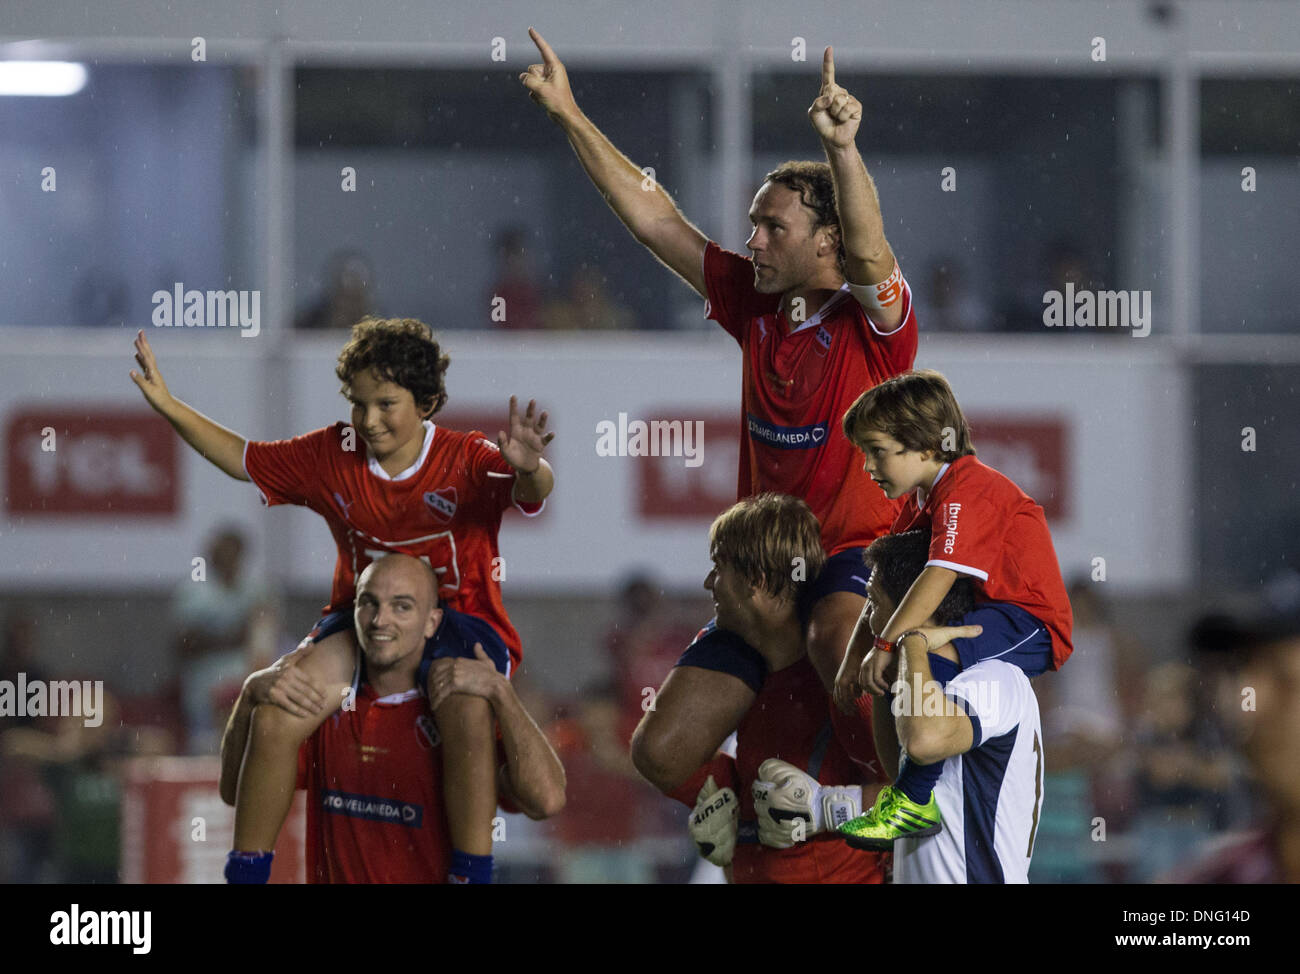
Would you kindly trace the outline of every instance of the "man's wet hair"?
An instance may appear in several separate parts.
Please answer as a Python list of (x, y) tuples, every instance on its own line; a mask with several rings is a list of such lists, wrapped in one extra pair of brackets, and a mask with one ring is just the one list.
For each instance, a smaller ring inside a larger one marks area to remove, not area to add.
[(841, 274), (844, 269), (846, 257), (831, 170), (827, 163), (816, 161), (787, 161), (765, 175), (764, 183), (770, 182), (782, 185), (796, 193), (802, 204), (813, 211), (812, 226), (813, 232), (823, 227), (833, 227), (839, 235), (837, 258)]

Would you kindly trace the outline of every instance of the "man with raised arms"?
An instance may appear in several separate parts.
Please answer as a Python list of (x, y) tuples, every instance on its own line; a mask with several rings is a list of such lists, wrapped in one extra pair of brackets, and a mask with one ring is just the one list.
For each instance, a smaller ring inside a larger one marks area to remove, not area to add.
[[(739, 498), (770, 491), (803, 498), (817, 517), (829, 560), (815, 583), (807, 640), (808, 657), (829, 692), (866, 599), (861, 550), (890, 528), (898, 506), (871, 485), (840, 427), (840, 417), (862, 391), (912, 367), (918, 343), (910, 292), (885, 236), (876, 190), (854, 142), (863, 106), (835, 82), (833, 50), (825, 49), (820, 90), (808, 113), (828, 161), (786, 163), (767, 175), (750, 205), (750, 258), (724, 250), (686, 220), (660, 185), (644, 188), (645, 174), (607, 139), (576, 105), (563, 64), (544, 39), (529, 29), (543, 59), (519, 76), (531, 97), (563, 129), (587, 174), (632, 235), (706, 300), (706, 313), (738, 341), (744, 358)], [(704, 780), (719, 730), (734, 728), (756, 699), (767, 668), (754, 648), (734, 645), (710, 625), (689, 648), (659, 692), (654, 710), (633, 739), (633, 757), (640, 771), (661, 790), (693, 800)], [(846, 745), (863, 765), (873, 760), (870, 740), (859, 737)]]

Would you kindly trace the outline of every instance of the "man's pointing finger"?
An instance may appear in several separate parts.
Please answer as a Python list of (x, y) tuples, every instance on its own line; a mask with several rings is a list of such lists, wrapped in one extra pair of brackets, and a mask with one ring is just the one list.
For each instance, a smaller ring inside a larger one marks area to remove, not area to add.
[(544, 61), (547, 66), (555, 63), (559, 60), (550, 46), (540, 34), (535, 29), (530, 27), (529, 34), (541, 53)]

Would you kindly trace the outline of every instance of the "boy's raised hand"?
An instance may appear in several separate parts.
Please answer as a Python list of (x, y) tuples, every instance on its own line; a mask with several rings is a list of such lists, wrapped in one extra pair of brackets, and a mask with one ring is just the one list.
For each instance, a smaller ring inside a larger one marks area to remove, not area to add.
[(530, 400), (525, 413), (521, 417), (517, 407), (517, 397), (511, 396), (509, 406), (509, 432), (499, 431), (497, 443), (503, 457), (520, 473), (529, 474), (536, 472), (540, 465), (543, 450), (555, 436), (554, 432), (547, 433), (545, 429), (549, 415), (544, 410), (537, 415), (535, 400)]
[(165, 412), (165, 407), (171, 402), (172, 398), (162, 377), (153, 352), (144, 332), (139, 330), (134, 342), (135, 358), (141, 370), (140, 374), (133, 370), (129, 373), (130, 377), (140, 390), (152, 408), (161, 413)]

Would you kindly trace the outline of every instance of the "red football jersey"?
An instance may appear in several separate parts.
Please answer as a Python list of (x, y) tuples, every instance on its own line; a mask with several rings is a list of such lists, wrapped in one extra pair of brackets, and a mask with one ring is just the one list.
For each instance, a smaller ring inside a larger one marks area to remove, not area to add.
[(779, 310), (780, 296), (755, 291), (752, 260), (709, 243), (703, 259), (708, 298), (705, 315), (721, 324), (738, 342), (743, 350), (742, 429), (738, 496), (742, 498), (770, 490), (805, 499), (821, 524), (823, 544), (829, 555), (850, 547), (864, 546), (887, 532), (899, 509), (898, 502), (889, 500), (863, 470), (863, 456), (844, 436), (841, 425), (844, 413), (862, 392), (912, 367), (919, 339), (909, 288), (903, 288), (904, 323), (890, 334), (881, 334), (845, 285), (822, 309), (809, 309), (809, 318), (794, 329)]
[(1054, 665), (1058, 670), (1072, 652), (1072, 612), (1043, 509), (1007, 477), (972, 456), (963, 456), (942, 468), (923, 505), (918, 507), (917, 491), (911, 492), (893, 527), (893, 533), (922, 528), (931, 534), (928, 565), (938, 565), (972, 577), (979, 599), (1011, 603), (1031, 613), (1048, 627), (1052, 638)]
[[(737, 728), (736, 768), (739, 780), (740, 818), (742, 825), (757, 820), (750, 788), (764, 760), (777, 757), (805, 771), (822, 784), (863, 784), (887, 780), (877, 765), (875, 775), (852, 762), (832, 728), (827, 694), (806, 655), (795, 664), (768, 675), (760, 693)], [(733, 878), (736, 883), (884, 883), (887, 854), (856, 850), (834, 835), (817, 834), (787, 850), (774, 849), (751, 842), (737, 844), (733, 860)]]
[(338, 710), (300, 748), (298, 787), (308, 789), (306, 845), (307, 881), (314, 883), (446, 883), (453, 848), (438, 788), (442, 775), (440, 740), (426, 702), (416, 689), (378, 699), (369, 684), (362, 683), (355, 698), (355, 710)]
[[(438, 573), (440, 602), (486, 620), (500, 633), (516, 665), (521, 657), (521, 642), (504, 609), (499, 582), (500, 566), (497, 536), (503, 512), (511, 504), (515, 473), (496, 445), (481, 433), (451, 431), (428, 422), (422, 451), (412, 467), (391, 478), (370, 455), (361, 437), (344, 422), (288, 440), (247, 443), (243, 466), (269, 507), (287, 502), (308, 507), (326, 518), (338, 550), (330, 602), (325, 613), (352, 608), (357, 577), (373, 559), (394, 551), (424, 559)], [(526, 515), (539, 512), (542, 505), (519, 506)]]

